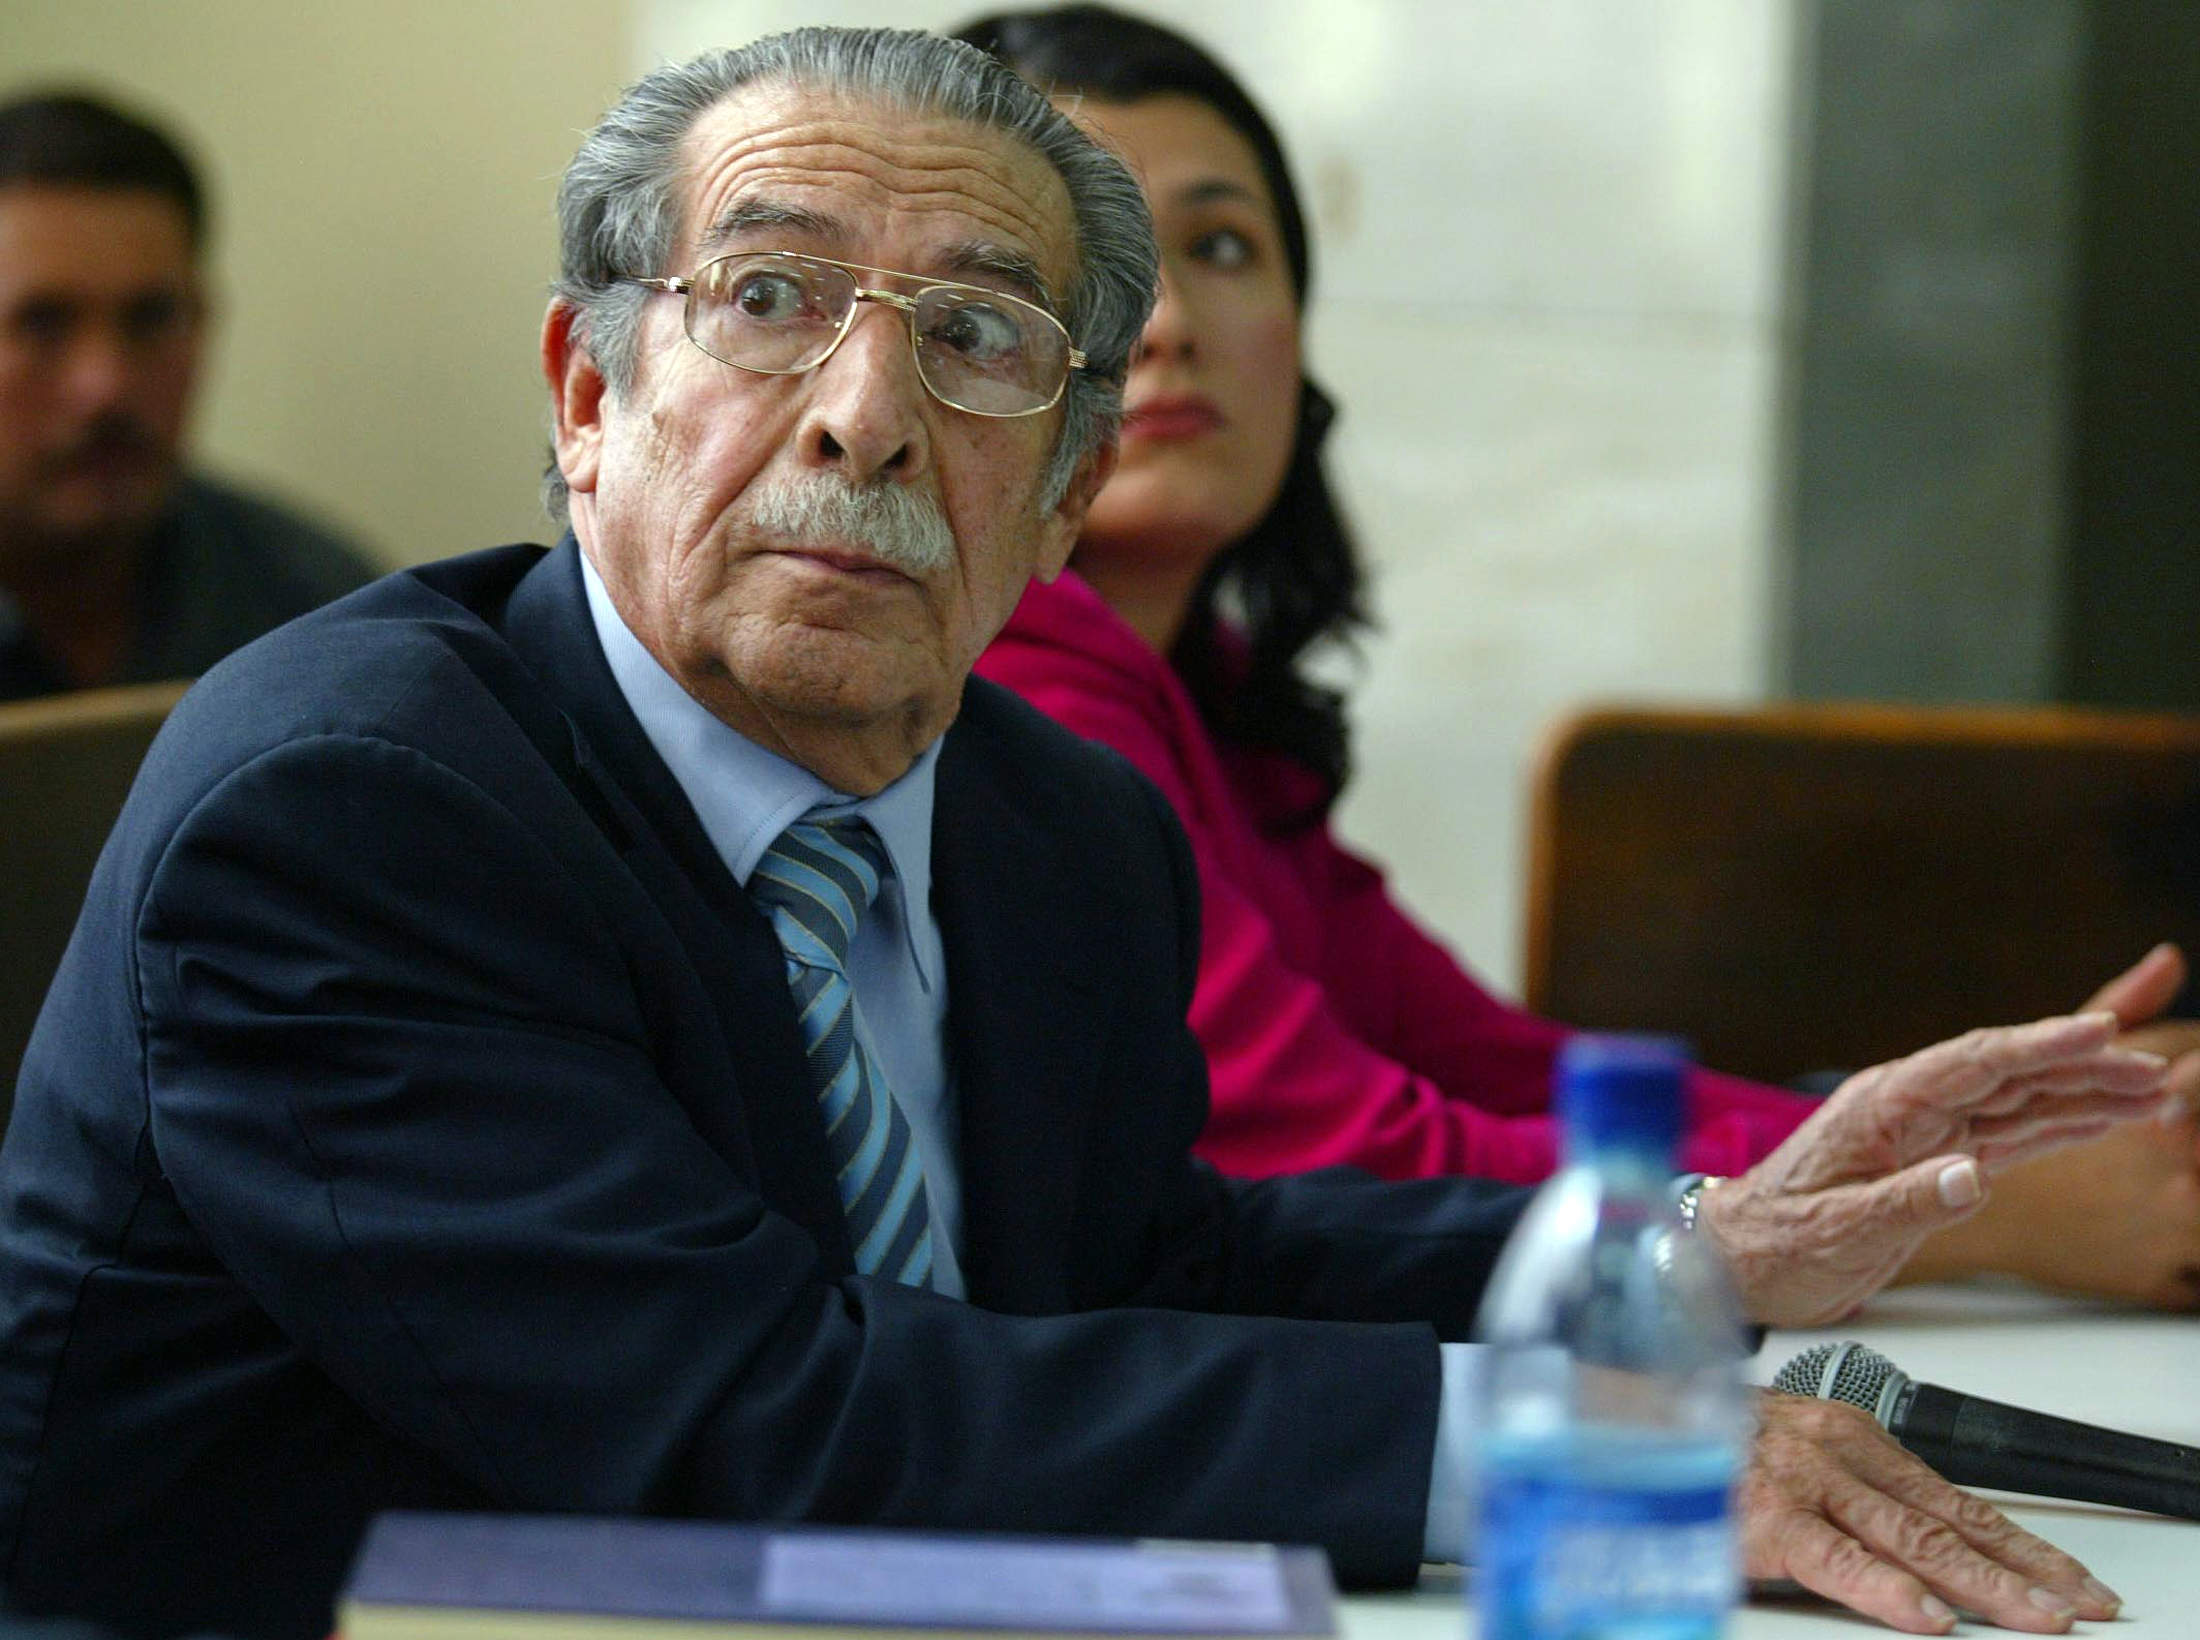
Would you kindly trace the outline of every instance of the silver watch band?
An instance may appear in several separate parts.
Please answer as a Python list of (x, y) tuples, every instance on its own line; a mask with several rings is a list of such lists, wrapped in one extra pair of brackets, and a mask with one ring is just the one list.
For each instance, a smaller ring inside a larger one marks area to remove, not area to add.
[(1676, 1178), (1675, 1204), (1681, 1227), (1692, 1234), (1696, 1228), (1697, 1217), (1702, 1197), (1705, 1191), (1724, 1182), (1722, 1177), (1699, 1173), (1693, 1173)]

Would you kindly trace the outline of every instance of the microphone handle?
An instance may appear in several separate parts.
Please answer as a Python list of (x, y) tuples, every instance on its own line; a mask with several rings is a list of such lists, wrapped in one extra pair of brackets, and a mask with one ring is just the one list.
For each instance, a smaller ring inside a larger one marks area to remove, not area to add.
[(2173, 1443), (2109, 1430), (1913, 1381), (1891, 1409), (1887, 1424), (1900, 1442), (1953, 1483), (2113, 1505), (2190, 1519), (2200, 1519), (2200, 1451)]

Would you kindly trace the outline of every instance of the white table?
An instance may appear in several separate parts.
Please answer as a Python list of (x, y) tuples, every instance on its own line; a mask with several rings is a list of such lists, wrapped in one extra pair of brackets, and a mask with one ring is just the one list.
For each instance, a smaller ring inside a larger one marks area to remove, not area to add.
[[(1752, 1377), (1764, 1383), (1800, 1349), (1824, 1340), (1855, 1339), (1879, 1350), (1913, 1378), (2024, 1407), (2191, 1445), (2200, 1445), (2200, 1318), (2169, 1317), (1982, 1286), (1922, 1288), (1885, 1294), (1856, 1322), (1824, 1332), (1774, 1332), (1753, 1365)], [(2132, 1640), (2200, 1637), (2200, 1522), (2176, 1521), (2089, 1505), (1991, 1495), (2020, 1523), (2075, 1555), (2126, 1599), (2123, 1617), (2116, 1625), (2078, 1625), (2075, 1631)], [(1465, 1608), (1472, 1579), (1454, 1569), (1430, 1567), (1415, 1591), (1349, 1597), (1342, 1602), (1341, 1640), (1467, 1640)], [(1894, 1632), (1818, 1601), (1785, 1599), (1753, 1602), (1730, 1626), (1731, 1640), (1849, 1640)], [(1961, 1635), (2006, 1633), (1972, 1621), (1958, 1626)]]

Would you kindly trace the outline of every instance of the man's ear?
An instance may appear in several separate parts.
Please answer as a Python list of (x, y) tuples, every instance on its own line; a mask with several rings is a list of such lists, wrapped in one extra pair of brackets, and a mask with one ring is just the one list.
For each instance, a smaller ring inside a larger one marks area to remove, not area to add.
[(592, 492), (595, 487), (607, 397), (606, 385), (589, 348), (576, 332), (579, 312), (564, 300), (553, 300), (545, 315), (541, 343), (542, 366), (551, 397), (553, 452), (570, 492)]
[(1080, 461), (1060, 502), (1043, 522), (1041, 549), (1034, 566), (1034, 578), (1049, 582), (1057, 578), (1068, 563), (1090, 505), (1115, 468), (1119, 454), (1119, 443), (1111, 436)]

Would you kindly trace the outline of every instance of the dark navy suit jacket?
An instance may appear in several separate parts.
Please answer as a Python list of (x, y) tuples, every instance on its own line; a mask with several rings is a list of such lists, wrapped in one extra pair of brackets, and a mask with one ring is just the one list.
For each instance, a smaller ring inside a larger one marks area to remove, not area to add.
[(1188, 1155), (1205, 1113), (1204, 1066), (1183, 1020), (1198, 953), (1194, 867), (1168, 807), (1126, 764), (974, 682), (938, 765), (934, 902), (949, 962), (969, 1303), (854, 1274), (778, 949), (622, 701), (594, 641), (572, 545), (500, 549), (394, 576), (259, 642), (213, 671), (173, 714), (111, 839), (26, 1059), (0, 1176), (0, 1577), (23, 1608), (90, 1615), (132, 1629), (318, 1638), (365, 1518), (398, 1504), (1315, 1540), (1355, 1582), (1409, 1578), (1420, 1554), (1441, 1335), (1461, 1336), (1518, 1195), (1465, 1182), (1383, 1186), (1349, 1175), (1229, 1185)]

